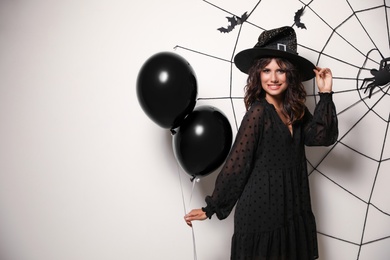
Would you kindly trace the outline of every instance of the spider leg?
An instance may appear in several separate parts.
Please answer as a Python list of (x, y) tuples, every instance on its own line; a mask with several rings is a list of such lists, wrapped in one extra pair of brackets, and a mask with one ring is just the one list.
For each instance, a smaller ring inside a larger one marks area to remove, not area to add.
[(368, 97), (371, 98), (373, 91), (375, 88), (376, 86), (377, 88), (377, 83), (376, 85), (373, 81), (372, 83), (368, 84), (366, 89), (364, 93), (369, 89), (367, 88), (370, 88), (369, 95)]
[(363, 89), (365, 84), (368, 82), (370, 82), (374, 81), (374, 77), (370, 78), (364, 78), (362, 83), (360, 89)]

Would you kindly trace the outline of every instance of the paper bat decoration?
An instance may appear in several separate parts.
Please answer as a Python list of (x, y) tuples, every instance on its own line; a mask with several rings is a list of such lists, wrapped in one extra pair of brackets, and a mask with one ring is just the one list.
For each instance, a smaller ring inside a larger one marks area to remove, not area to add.
[(306, 28), (305, 24), (301, 22), (301, 17), (303, 14), (304, 9), (302, 6), (302, 8), (298, 10), (295, 14), (294, 19), (294, 21), (298, 28), (306, 29)]
[(248, 17), (247, 12), (246, 12), (240, 17), (234, 15), (231, 17), (225, 17), (228, 19), (229, 25), (225, 28), (226, 27), (221, 27), (216, 30), (218, 30), (222, 33), (228, 33), (232, 31), (236, 26), (241, 24), (246, 21)]

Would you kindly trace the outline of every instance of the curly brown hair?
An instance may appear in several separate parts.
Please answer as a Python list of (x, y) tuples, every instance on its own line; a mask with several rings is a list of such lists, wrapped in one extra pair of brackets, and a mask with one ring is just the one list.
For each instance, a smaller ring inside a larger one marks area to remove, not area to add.
[(293, 63), (285, 59), (279, 58), (260, 58), (254, 62), (248, 73), (247, 84), (244, 89), (245, 90), (244, 101), (247, 111), (253, 103), (261, 98), (265, 97), (265, 92), (261, 86), (260, 72), (274, 59), (282, 70), (286, 71), (286, 76), (288, 87), (284, 93), (283, 104), (283, 113), (289, 117), (291, 123), (301, 119), (305, 112), (306, 91), (305, 90), (299, 73)]

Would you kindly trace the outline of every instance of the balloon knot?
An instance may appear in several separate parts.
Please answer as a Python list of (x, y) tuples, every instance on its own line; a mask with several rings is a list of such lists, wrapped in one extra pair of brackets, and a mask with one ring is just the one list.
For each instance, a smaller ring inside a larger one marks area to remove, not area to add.
[(200, 178), (195, 175), (192, 175), (192, 176), (191, 180), (190, 178), (191, 182), (195, 182), (193, 181), (198, 182), (200, 181)]

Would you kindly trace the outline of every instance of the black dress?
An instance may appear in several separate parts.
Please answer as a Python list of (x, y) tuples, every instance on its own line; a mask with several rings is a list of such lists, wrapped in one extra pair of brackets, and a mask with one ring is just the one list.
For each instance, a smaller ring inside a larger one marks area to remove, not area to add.
[(214, 191), (212, 195), (206, 197), (207, 206), (203, 209), (209, 218), (215, 213), (220, 220), (228, 216), (237, 202), (234, 220), (234, 232), (231, 248), (231, 260), (310, 260), (318, 258), (317, 237), (315, 220), (311, 207), (306, 158), (304, 145), (313, 146), (328, 146), (336, 142), (338, 135), (338, 125), (336, 112), (331, 93), (320, 93), (320, 98), (313, 115), (306, 109), (303, 119), (293, 124), (293, 135), (278, 115), (273, 105), (268, 103), (264, 98), (252, 105), (243, 118), (233, 146), (223, 168), (217, 177)]

